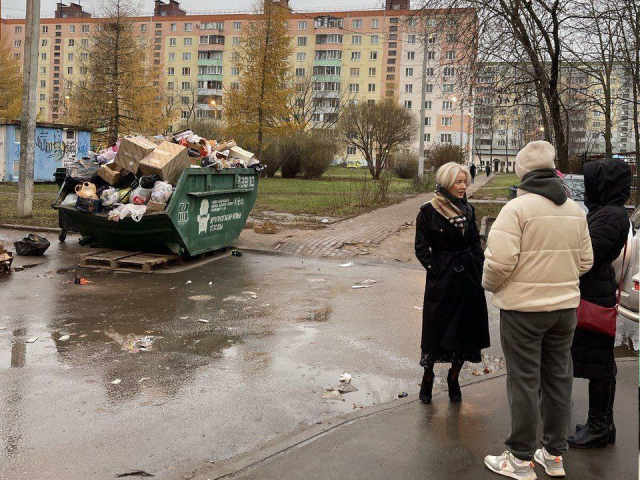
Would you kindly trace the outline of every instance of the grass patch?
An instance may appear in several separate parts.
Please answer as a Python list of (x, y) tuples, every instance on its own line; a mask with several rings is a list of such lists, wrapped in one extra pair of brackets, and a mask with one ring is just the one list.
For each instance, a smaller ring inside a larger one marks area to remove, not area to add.
[(494, 200), (498, 199), (507, 200), (509, 197), (509, 187), (520, 184), (520, 178), (515, 174), (498, 174), (493, 177), (481, 188), (474, 194), (474, 198), (490, 200)]
[(491, 217), (495, 218), (499, 213), (505, 204), (499, 203), (480, 203), (474, 204), (472, 198), (470, 202), (474, 207), (476, 214), (476, 221), (478, 228), (480, 228), (482, 219), (484, 217)]
[(17, 184), (9, 184), (5, 183), (0, 185), (0, 223), (11, 224), (22, 224), (46, 227), (58, 227), (58, 213), (50, 207), (55, 200), (58, 194), (58, 187), (54, 184), (36, 184), (34, 187), (33, 216), (29, 218), (22, 218), (17, 216), (17, 199), (18, 189)]

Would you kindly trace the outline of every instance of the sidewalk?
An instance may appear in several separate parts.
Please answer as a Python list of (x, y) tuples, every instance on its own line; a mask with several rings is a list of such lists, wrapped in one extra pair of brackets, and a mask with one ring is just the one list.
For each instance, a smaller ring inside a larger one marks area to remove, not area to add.
[[(296, 254), (308, 257), (321, 257), (344, 258), (356, 256), (365, 253), (405, 226), (414, 223), (418, 212), (421, 206), (432, 198), (433, 193), (425, 193), (413, 197), (397, 204), (375, 210), (357, 217), (339, 222), (327, 229), (305, 232), (280, 242), (275, 246), (275, 250), (283, 253)], [(487, 175), (479, 175), (468, 191), (470, 196), (488, 181)]]
[[(501, 454), (506, 448), (503, 442), (509, 431), (510, 419), (505, 390), (505, 376), (501, 375), (463, 387), (463, 404), (450, 404), (445, 393), (435, 396), (433, 405), (422, 405), (415, 397), (363, 411), (353, 418), (338, 419), (333, 427), (311, 427), (306, 437), (300, 435), (259, 452), (222, 464), (205, 467), (190, 478), (201, 480), (225, 478), (260, 480), (318, 479), (327, 480), (385, 480), (389, 479), (408, 480), (496, 480), (502, 477), (488, 471), (482, 461), (486, 454)], [(570, 450), (565, 456), (566, 478), (585, 480), (635, 480), (638, 476), (638, 359), (620, 359), (616, 404), (617, 444), (608, 448), (591, 450)], [(574, 383), (574, 406), (572, 424), (585, 421), (587, 409), (587, 381), (579, 380)], [(538, 478), (548, 478), (540, 466), (536, 466)]]

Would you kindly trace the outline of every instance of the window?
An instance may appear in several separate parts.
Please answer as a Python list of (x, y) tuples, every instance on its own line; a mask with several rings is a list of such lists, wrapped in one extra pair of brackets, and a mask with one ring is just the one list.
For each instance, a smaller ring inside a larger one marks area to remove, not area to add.
[(175, 53), (172, 52), (168, 54), (168, 61), (171, 62), (175, 61)]
[(371, 28), (379, 28), (379, 19), (372, 19), (371, 22)]
[(430, 60), (435, 60), (435, 51), (428, 51), (427, 54), (427, 59)]
[(43, 52), (43, 53), (40, 54), (41, 61), (42, 60), (46, 60), (47, 58), (47, 54)]
[(81, 66), (80, 69), (80, 74), (83, 75), (87, 75), (88, 73), (88, 68), (85, 66)]
[(69, 28), (69, 32), (71, 33), (75, 33), (75, 25), (70, 25)]
[(431, 126), (432, 124), (432, 118), (430, 117), (425, 117), (425, 126)]
[(451, 33), (447, 33), (449, 34), (446, 34), (446, 41), (449, 43), (455, 43), (456, 41), (456, 35)]
[(410, 28), (415, 28), (417, 25), (417, 19), (415, 18), (410, 18), (408, 23)]
[(189, 82), (181, 82), (181, 89), (184, 90), (189, 90), (191, 87), (191, 83)]
[(305, 75), (305, 68), (296, 68), (295, 73), (297, 78), (298, 77), (304, 77)]
[(41, 80), (40, 83), (40, 87), (42, 88), (46, 88), (46, 80)]
[(352, 52), (351, 55), (351, 60), (354, 61), (359, 61), (361, 58), (361, 52)]
[(413, 93), (413, 84), (405, 84), (405, 93)]
[(362, 19), (354, 19), (353, 22), (353, 28), (356, 29), (361, 29), (363, 25), (363, 23)]
[(440, 135), (440, 142), (443, 143), (451, 143), (452, 141), (452, 136), (450, 133), (444, 134), (444, 133)]
[(17, 48), (21, 47), (21, 40), (15, 40), (13, 45), (14, 45), (15, 48)]
[(40, 67), (40, 74), (46, 74), (46, 68), (47, 67), (44, 66)]
[(374, 67), (370, 67), (369, 70), (369, 76), (372, 77), (376, 76), (376, 70), (378, 70)]
[(454, 76), (455, 72), (455, 68), (453, 67), (445, 67), (443, 70), (443, 75), (446, 77), (450, 77)]
[(73, 39), (69, 39), (68, 41), (68, 45), (69, 47), (73, 47), (75, 44), (75, 40)]
[(162, 23), (156, 23), (155, 26), (156, 29), (161, 29), (162, 27)]
[(358, 93), (359, 91), (359, 84), (350, 84), (349, 87), (349, 92), (352, 93)]
[(48, 26), (42, 26), (42, 32), (43, 34), (47, 34), (48, 32)]
[(379, 44), (379, 35), (370, 35), (370, 41), (371, 45), (375, 45)]
[(73, 73), (73, 67), (67, 67), (67, 74), (72, 75)]
[(432, 101), (425, 101), (425, 109), (427, 110), (431, 110), (432, 108)]
[(40, 94), (40, 101), (45, 101), (46, 99), (46, 94)]
[(404, 108), (407, 109), (411, 109), (412, 107), (412, 101), (410, 100), (405, 100), (404, 103)]
[(407, 53), (407, 60), (414, 60), (415, 58), (415, 52), (411, 51), (410, 51), (408, 52)]
[(442, 109), (446, 111), (448, 111), (452, 109), (452, 102), (450, 101), (443, 101), (442, 105)]
[(455, 52), (453, 51), (447, 51), (445, 55), (445, 59), (448, 60), (454, 60), (455, 58)]
[(368, 85), (368, 92), (372, 93), (376, 91), (376, 85), (375, 83), (371, 83), (369, 84)]
[(370, 54), (370, 60), (377, 60), (378, 56), (378, 52), (376, 51), (371, 51)]
[(498, 140), (497, 145), (501, 147), (505, 146), (506, 144), (505, 140)]
[(148, 28), (148, 25), (144, 24), (143, 23), (140, 27), (141, 34), (142, 33), (143, 33), (147, 32)]
[(183, 45), (186, 46), (192, 46), (193, 42), (193, 38), (191, 37), (187, 37), (183, 39)]
[(68, 53), (67, 57), (67, 61), (68, 61), (72, 62), (73, 60), (73, 53)]
[(177, 30), (177, 24), (175, 23), (171, 23), (170, 26), (170, 31), (172, 32), (176, 32)]
[(223, 67), (221, 66), (199, 66), (198, 69), (198, 74), (201, 75), (222, 75), (223, 73)]
[(62, 25), (55, 25), (55, 30), (58, 31), (62, 30)]
[(354, 77), (358, 77), (360, 74), (360, 69), (358, 68), (350, 68), (350, 76)]
[(443, 117), (441, 120), (441, 125), (444, 126), (452, 126), (452, 117)]
[(169, 46), (171, 47), (175, 47), (177, 44), (177, 39), (175, 38), (170, 38), (169, 41)]
[(406, 68), (405, 70), (405, 74), (408, 78), (409, 77), (413, 76), (414, 70), (413, 68)]
[(307, 37), (305, 36), (301, 36), (297, 37), (297, 44), (299, 47), (306, 46), (307, 44)]
[(425, 133), (424, 136), (424, 141), (426, 142), (430, 142), (431, 140), (431, 134), (429, 133)]
[(307, 21), (298, 21), (298, 30), (305, 31), (303, 30), (307, 30)]
[(190, 61), (191, 59), (191, 53), (187, 52), (184, 52), (182, 57), (183, 61)]
[(183, 119), (187, 119), (189, 116), (189, 112), (187, 111), (182, 111), (181, 114), (181, 118)]
[(231, 70), (231, 74), (232, 76), (236, 76), (239, 75), (239, 68), (237, 67), (232, 67)]
[(48, 39), (43, 39), (41, 43), (42, 48), (43, 47), (46, 47), (48, 44)]
[(167, 85), (168, 90), (172, 91), (173, 89), (174, 91), (174, 84), (175, 86), (174, 82), (168, 82)]
[(299, 62), (304, 62), (306, 59), (306, 53), (302, 52), (296, 54), (296, 60)]
[(240, 41), (240, 37), (235, 36), (237, 37), (232, 37), (232, 45), (235, 46), (239, 46), (241, 42)]
[(184, 26), (184, 30), (187, 32), (191, 32), (193, 29), (193, 24), (191, 23), (185, 23)]
[(443, 93), (453, 93), (454, 91), (454, 84), (443, 84)]
[(410, 34), (412, 35), (408, 35), (408, 41), (406, 41), (410, 44), (415, 44), (416, 42), (416, 35), (414, 34)]
[(14, 33), (17, 34), (21, 34), (22, 32), (22, 26), (16, 26), (14, 29)]
[(87, 39), (81, 39), (81, 47), (84, 48), (88, 48), (89, 44), (89, 40)]
[(362, 36), (360, 35), (353, 35), (352, 38), (352, 44), (355, 45), (361, 45), (362, 43)]
[(175, 70), (174, 67), (169, 67), (168, 70), (168, 74), (169, 76), (173, 76), (175, 74)]
[(183, 76), (187, 76), (191, 74), (190, 69), (189, 67), (183, 67), (182, 70), (182, 74)]

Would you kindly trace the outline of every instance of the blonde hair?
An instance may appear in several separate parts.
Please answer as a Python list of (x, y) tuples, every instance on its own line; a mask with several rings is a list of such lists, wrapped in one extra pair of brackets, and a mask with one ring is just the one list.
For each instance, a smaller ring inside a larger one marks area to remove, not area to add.
[(436, 181), (443, 189), (447, 190), (453, 186), (455, 182), (459, 172), (463, 172), (465, 174), (466, 178), (465, 182), (468, 188), (471, 178), (469, 170), (463, 165), (454, 162), (450, 162), (441, 166), (436, 173)]

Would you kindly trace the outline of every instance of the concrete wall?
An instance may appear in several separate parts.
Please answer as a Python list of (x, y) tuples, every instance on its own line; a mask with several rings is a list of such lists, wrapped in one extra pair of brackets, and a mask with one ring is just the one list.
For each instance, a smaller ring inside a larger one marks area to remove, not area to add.
[[(68, 129), (45, 127), (37, 127), (35, 137), (34, 179), (39, 182), (53, 181), (53, 176), (56, 168), (67, 166), (77, 158), (87, 156), (90, 146), (90, 133), (86, 131), (79, 131)], [(4, 152), (0, 146), (0, 154), (3, 154), (4, 164), (0, 163), (2, 177), (3, 181), (9, 181), (13, 182), (18, 181), (20, 152), (20, 127), (16, 125), (0, 125), (0, 139), (4, 138)]]

